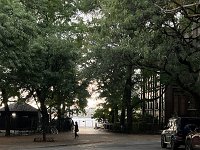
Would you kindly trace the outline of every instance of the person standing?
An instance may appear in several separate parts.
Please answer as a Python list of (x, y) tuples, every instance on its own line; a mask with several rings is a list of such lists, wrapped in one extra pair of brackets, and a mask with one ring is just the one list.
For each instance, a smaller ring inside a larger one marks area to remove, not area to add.
[(76, 120), (74, 127), (75, 125), (75, 140), (77, 136), (78, 137), (80, 136), (76, 133), (79, 132), (78, 124)]

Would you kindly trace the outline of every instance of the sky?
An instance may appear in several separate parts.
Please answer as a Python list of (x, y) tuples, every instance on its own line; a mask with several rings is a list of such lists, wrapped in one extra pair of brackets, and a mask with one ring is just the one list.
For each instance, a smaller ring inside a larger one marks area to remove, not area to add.
[(93, 82), (90, 84), (89, 85), (87, 89), (89, 93), (89, 94), (92, 96), (87, 99), (88, 100), (88, 104), (87, 108), (97, 108), (97, 105), (100, 103), (104, 102), (104, 99), (103, 98), (99, 98), (100, 93), (99, 92), (97, 88), (97, 82), (93, 81), (95, 82)]

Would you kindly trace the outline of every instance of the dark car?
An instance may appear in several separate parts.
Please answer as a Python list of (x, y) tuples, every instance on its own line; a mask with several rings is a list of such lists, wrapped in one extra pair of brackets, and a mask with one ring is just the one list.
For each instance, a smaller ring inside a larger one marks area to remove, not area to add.
[(194, 130), (195, 126), (200, 126), (200, 118), (194, 117), (173, 117), (175, 118), (170, 118), (167, 127), (162, 131), (161, 136), (161, 146), (162, 148), (166, 148), (168, 144), (171, 145), (171, 149), (174, 150), (175, 150), (181, 145), (185, 145), (185, 141), (186, 137), (191, 131), (192, 130)]
[(200, 127), (196, 127), (194, 131), (192, 131), (186, 136), (185, 145), (185, 149), (188, 150), (200, 149)]

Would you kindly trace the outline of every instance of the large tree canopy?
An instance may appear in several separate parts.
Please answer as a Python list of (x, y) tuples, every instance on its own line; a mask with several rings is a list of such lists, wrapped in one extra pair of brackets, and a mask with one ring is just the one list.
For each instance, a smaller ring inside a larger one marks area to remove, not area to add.
[[(121, 123), (124, 124), (125, 114), (125, 108), (127, 111), (128, 125), (131, 129), (132, 117), (132, 112), (138, 92), (138, 87), (143, 77), (137, 72), (140, 68), (144, 76), (146, 70), (161, 75), (163, 84), (170, 84), (175, 83), (191, 94), (199, 107), (200, 89), (200, 44), (199, 21), (200, 17), (199, 0), (122, 0), (118, 1), (114, 0), (96, 0), (91, 2), (86, 0), (62, 0), (58, 1), (52, 0), (5, 0), (0, 2), (0, 87), (3, 103), (7, 104), (8, 98), (22, 88), (30, 91), (30, 95), (36, 96), (36, 100), (40, 101), (43, 118), (43, 125), (48, 122), (47, 105), (56, 104), (58, 109), (64, 103), (68, 106), (76, 103), (82, 111), (86, 103), (85, 99), (88, 94), (85, 88), (88, 84), (88, 80), (96, 80), (99, 84), (99, 88), (103, 91), (101, 97), (107, 97), (107, 102), (116, 109), (121, 109)], [(79, 58), (82, 58), (79, 63)]]
[[(127, 115), (132, 111), (131, 106), (131, 100), (137, 90), (136, 87), (142, 79), (137, 80), (137, 69), (149, 70), (149, 72), (155, 72), (152, 74), (161, 74), (162, 84), (177, 84), (192, 95), (194, 98), (196, 103), (199, 103), (200, 96), (199, 91), (200, 84), (199, 79), (199, 65), (200, 61), (199, 52), (199, 37), (200, 39), (199, 30), (199, 1), (181, 0), (183, 1), (175, 0), (164, 1), (162, 0), (123, 0), (119, 1), (111, 0), (99, 0), (89, 3), (83, 0), (82, 3), (84, 7), (82, 11), (87, 13), (89, 12), (94, 14), (92, 21), (88, 22), (88, 29), (85, 34), (87, 43), (85, 47), (85, 60), (83, 65), (85, 69), (85, 73), (89, 78), (96, 79), (100, 82), (101, 88), (104, 92), (110, 91), (106, 98), (115, 96), (115, 91), (111, 92), (114, 89), (121, 89), (118, 98), (122, 98), (122, 113), (124, 104), (127, 109)], [(132, 116), (127, 116), (129, 122), (131, 117)]]
[[(28, 96), (33, 96), (40, 104), (40, 109), (42, 114), (43, 132), (43, 140), (46, 141), (46, 133), (49, 120), (47, 109), (48, 105), (54, 104), (55, 107), (60, 109), (61, 105), (68, 105), (66, 106), (77, 105), (77, 109), (78, 109), (83, 111), (86, 104), (86, 98), (88, 94), (86, 90), (87, 82), (77, 77), (77, 60), (80, 56), (78, 51), (81, 46), (80, 41), (78, 27), (77, 23), (71, 21), (77, 11), (77, 8), (74, 1), (65, 0), (59, 1), (48, 1), (44, 0), (40, 1), (35, 0), (31, 1), (21, 0), (6, 0), (0, 2), (1, 11), (0, 12), (0, 49), (1, 47), (0, 55), (0, 67), (1, 83), (0, 88), (4, 103), (7, 103), (7, 101), (10, 96), (8, 92), (11, 92), (10, 88), (14, 87), (16, 92), (22, 89), (29, 92)], [(10, 116), (8, 112), (8, 121)]]
[(17, 79), (17, 75), (18, 67), (26, 66), (29, 61), (29, 48), (30, 42), (37, 36), (36, 20), (30, 12), (26, 11), (24, 6), (16, 0), (6, 0), (4, 1), (0, 1), (0, 89), (2, 96), (2, 102), (5, 106), (5, 110), (7, 113), (6, 120), (6, 135), (10, 135), (9, 128), (9, 120), (10, 120), (8, 104), (8, 98), (12, 96), (16, 96), (19, 89), (19, 83)]
[[(138, 0), (108, 1), (100, 0), (96, 1), (96, 5), (92, 5), (84, 3), (90, 9), (99, 10), (101, 17), (90, 22), (89, 30), (92, 31), (89, 35), (89, 50), (87, 54), (90, 57), (91, 61), (87, 61), (87, 66), (94, 66), (93, 69), (96, 67), (97, 72), (105, 71), (105, 68), (114, 67), (113, 62), (120, 66), (131, 64), (137, 68), (152, 70), (167, 77), (165, 82), (174, 82), (185, 90), (191, 93), (198, 102), (199, 94), (199, 70), (199, 54), (200, 50), (199, 43), (199, 1), (184, 1), (173, 0), (169, 1), (155, 0)], [(100, 60), (104, 58), (104, 62)]]
[[(61, 105), (65, 106), (65, 105), (69, 106), (75, 104), (77, 104), (82, 111), (86, 104), (86, 98), (87, 94), (85, 85), (79, 83), (77, 76), (77, 59), (80, 57), (78, 52), (80, 47), (79, 44), (76, 24), (73, 24), (71, 20), (76, 13), (77, 9), (73, 1), (69, 1), (65, 0), (61, 1), (31, 1), (21, 0), (26, 7), (28, 11), (29, 10), (36, 16), (39, 30), (40, 31), (38, 36), (32, 43), (30, 48), (31, 52), (31, 57), (30, 55), (31, 63), (28, 68), (21, 68), (22, 72), (26, 77), (26, 81), (21, 84), (25, 84), (29, 89), (37, 98), (41, 105), (43, 131), (43, 140), (46, 141), (46, 135), (48, 120), (47, 105), (54, 103), (56, 108), (58, 109), (58, 117), (61, 117)], [(84, 88), (82, 94), (76, 89)], [(76, 100), (76, 103), (73, 102)]]

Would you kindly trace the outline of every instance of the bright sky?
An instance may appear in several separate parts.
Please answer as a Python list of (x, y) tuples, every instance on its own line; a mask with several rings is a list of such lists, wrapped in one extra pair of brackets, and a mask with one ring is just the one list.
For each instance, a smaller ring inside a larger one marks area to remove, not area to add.
[(98, 104), (103, 102), (104, 100), (100, 98), (99, 99), (99, 94), (100, 94), (97, 90), (97, 84), (95, 81), (90, 84), (89, 85), (87, 89), (89, 93), (91, 96), (91, 97), (87, 99), (88, 101), (88, 108), (96, 108)]

